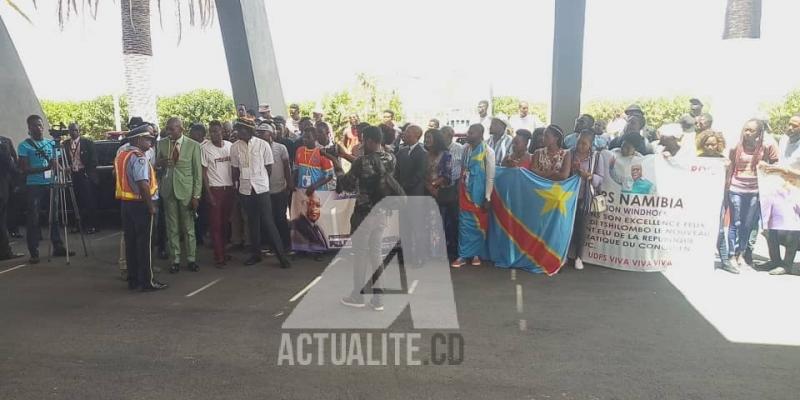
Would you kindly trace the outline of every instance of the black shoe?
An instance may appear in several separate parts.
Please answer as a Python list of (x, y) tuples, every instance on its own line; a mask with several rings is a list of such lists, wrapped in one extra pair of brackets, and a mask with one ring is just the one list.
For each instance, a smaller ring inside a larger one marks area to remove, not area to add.
[(752, 250), (748, 248), (743, 254), (743, 259), (745, 263), (749, 266), (753, 266), (753, 255)]
[(153, 284), (149, 286), (144, 286), (140, 288), (140, 292), (147, 292), (159, 290), (167, 288), (168, 286), (167, 284), (161, 283), (157, 281), (153, 281)]
[(168, 255), (166, 250), (159, 250), (158, 253), (158, 258), (162, 260), (168, 259)]
[(40, 259), (38, 255), (31, 255), (28, 262), (30, 264), (38, 264), (40, 261)]
[(100, 231), (96, 228), (92, 227), (87, 229), (86, 234), (91, 235), (98, 233)]
[(24, 254), (14, 253), (13, 252), (3, 256), (0, 256), (0, 261), (10, 260), (22, 257), (24, 256)]
[(68, 254), (70, 255), (68, 256), (74, 256), (76, 252), (72, 251), (69, 251), (69, 253), (67, 253), (66, 249), (62, 247), (58, 248), (56, 248), (53, 252), (53, 256), (56, 257), (64, 257)]
[(180, 265), (177, 263), (170, 265), (169, 273), (174, 274), (174, 273), (178, 273), (180, 269)]
[(198, 272), (199, 270), (199, 266), (194, 262), (189, 262), (187, 266), (190, 271), (194, 272)]
[(261, 257), (255, 256), (251, 256), (251, 257), (247, 259), (244, 263), (244, 265), (251, 266), (249, 265), (253, 265), (262, 261)]
[(10, 237), (17, 239), (21, 238), (24, 236), (17, 231), (12, 231), (8, 233)]
[(292, 266), (290, 262), (287, 258), (283, 257), (282, 258), (280, 261), (280, 268), (284, 269), (288, 269)]

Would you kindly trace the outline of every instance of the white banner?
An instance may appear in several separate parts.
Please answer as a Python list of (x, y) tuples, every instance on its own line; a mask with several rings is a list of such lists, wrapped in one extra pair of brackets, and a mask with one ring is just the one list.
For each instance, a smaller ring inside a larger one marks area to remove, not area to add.
[(601, 188), (606, 197), (608, 210), (600, 215), (587, 218), (586, 239), (582, 258), (585, 262), (617, 269), (633, 271), (661, 271), (676, 266), (704, 268), (713, 264), (722, 202), (725, 176), (723, 159), (703, 158), (665, 159), (660, 155), (623, 157), (616, 151), (606, 156), (616, 161), (609, 163)]

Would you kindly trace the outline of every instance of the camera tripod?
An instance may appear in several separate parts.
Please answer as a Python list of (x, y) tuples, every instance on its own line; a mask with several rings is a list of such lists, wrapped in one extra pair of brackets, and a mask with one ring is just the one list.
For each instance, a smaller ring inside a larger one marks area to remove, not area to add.
[[(83, 232), (81, 218), (78, 205), (74, 191), (69, 161), (66, 156), (66, 149), (62, 148), (62, 142), (57, 142), (56, 154), (52, 162), (52, 166), (53, 180), (50, 185), (49, 196), (49, 201), (48, 232), (52, 230), (54, 225), (63, 227), (63, 240), (66, 253), (66, 264), (70, 266), (70, 249), (69, 238), (67, 230), (68, 223), (66, 199), (68, 193), (73, 206), (73, 210), (76, 222), (81, 239), (85, 257), (88, 257), (88, 252), (85, 237)], [(49, 246), (48, 256), (51, 257), (53, 253), (53, 244), (51, 239)]]

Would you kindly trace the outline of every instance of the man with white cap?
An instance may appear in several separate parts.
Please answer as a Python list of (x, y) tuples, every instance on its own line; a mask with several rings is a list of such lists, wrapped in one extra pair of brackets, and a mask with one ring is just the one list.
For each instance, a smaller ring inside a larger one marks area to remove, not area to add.
[(683, 130), (680, 124), (676, 123), (664, 124), (658, 131), (659, 140), (657, 145), (655, 147), (655, 153), (660, 154), (666, 159), (672, 159), (683, 158), (688, 155), (692, 155), (691, 146), (686, 146), (688, 150), (682, 151), (681, 140), (684, 134)]
[(156, 210), (155, 201), (158, 197), (158, 186), (155, 170), (148, 160), (145, 154), (153, 144), (154, 137), (146, 124), (130, 130), (127, 136), (130, 146), (117, 155), (114, 162), (116, 176), (115, 197), (121, 201), (122, 222), (125, 242), (125, 254), (128, 273), (128, 288), (132, 290), (149, 291), (163, 289), (168, 285), (156, 281), (153, 276), (151, 239)]
[(263, 119), (270, 120), (273, 118), (271, 112), (271, 108), (269, 104), (268, 104), (263, 103), (258, 106), (258, 109), (259, 117)]

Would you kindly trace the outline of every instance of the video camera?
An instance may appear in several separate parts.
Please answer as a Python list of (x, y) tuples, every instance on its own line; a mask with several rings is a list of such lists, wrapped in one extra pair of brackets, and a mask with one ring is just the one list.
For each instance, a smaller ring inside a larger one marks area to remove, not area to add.
[(57, 125), (52, 125), (49, 131), (50, 136), (55, 140), (58, 141), (64, 136), (68, 135), (69, 131), (62, 122)]

